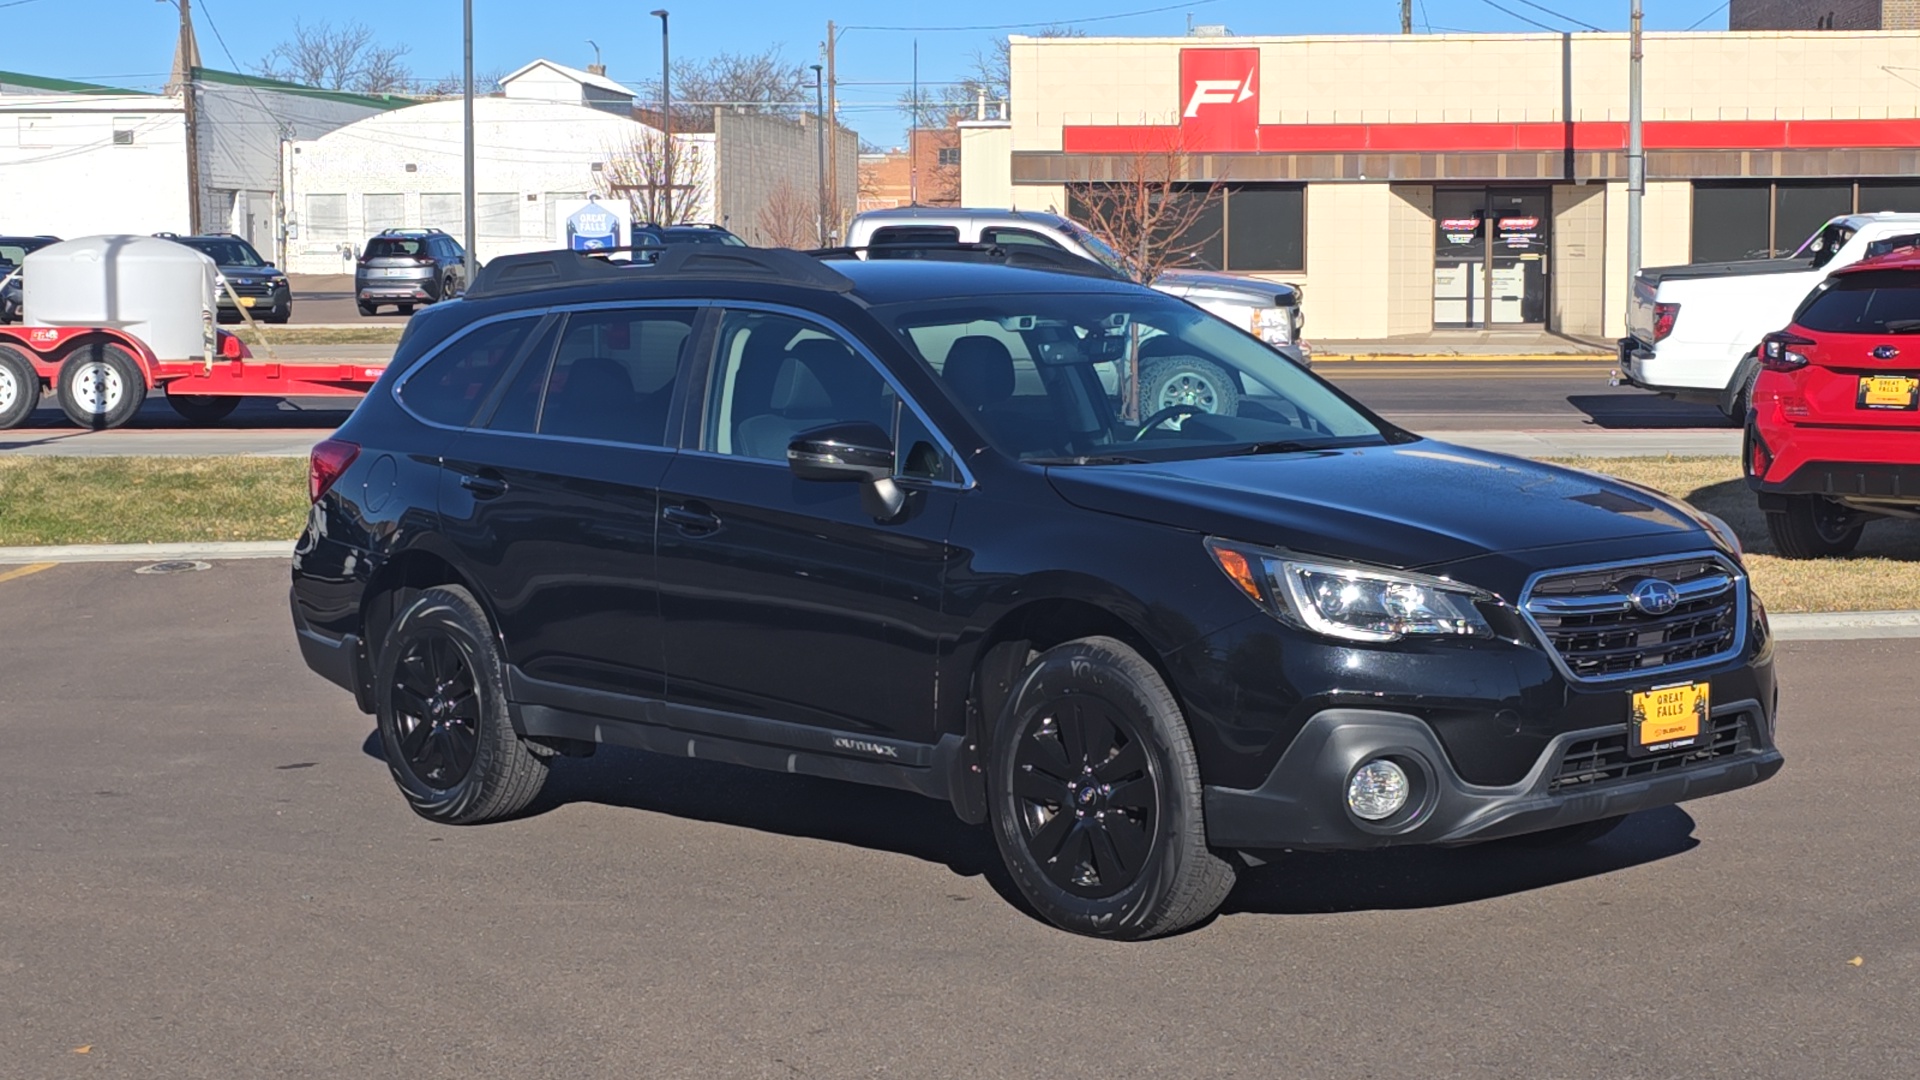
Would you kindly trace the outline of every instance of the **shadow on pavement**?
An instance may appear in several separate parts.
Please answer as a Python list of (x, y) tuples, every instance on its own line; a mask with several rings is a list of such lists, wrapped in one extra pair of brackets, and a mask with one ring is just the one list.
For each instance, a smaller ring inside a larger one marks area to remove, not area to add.
[(1586, 415), (1593, 426), (1605, 429), (1677, 429), (1720, 428), (1735, 426), (1713, 405), (1679, 402), (1647, 392), (1631, 393), (1568, 395), (1565, 399), (1570, 406)]
[(1457, 848), (1403, 848), (1372, 851), (1280, 854), (1264, 866), (1241, 870), (1240, 880), (1222, 913), (1306, 914), (1441, 907), (1520, 893), (1666, 859), (1699, 846), (1692, 834), (1695, 822), (1682, 808), (1670, 806), (1633, 815), (1609, 835), (1597, 841), (1570, 848), (1529, 847), (1508, 840)]
[[(989, 830), (961, 823), (945, 803), (904, 792), (660, 755), (603, 744), (592, 758), (556, 758), (543, 792), (522, 816), (537, 816), (572, 803), (594, 803), (898, 853), (945, 866), (963, 877), (981, 876), (1009, 904), (1038, 919), (1007, 875)], [(1530, 848), (1503, 841), (1462, 848), (1410, 848), (1360, 852), (1275, 854), (1267, 865), (1241, 869), (1239, 882), (1221, 913), (1300, 914), (1440, 907), (1528, 891), (1657, 861), (1695, 848), (1693, 819), (1680, 808), (1668, 807), (1635, 815), (1604, 839), (1572, 849)], [(361, 746), (367, 756), (384, 761), (377, 730)]]

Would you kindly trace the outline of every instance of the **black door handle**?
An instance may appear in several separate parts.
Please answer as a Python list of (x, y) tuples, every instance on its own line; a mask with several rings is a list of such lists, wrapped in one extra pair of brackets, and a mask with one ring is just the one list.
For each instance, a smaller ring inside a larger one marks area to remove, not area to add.
[(479, 499), (489, 499), (505, 494), (508, 484), (502, 479), (494, 476), (467, 474), (462, 474), (459, 481), (461, 487), (471, 492)]
[(710, 512), (685, 506), (670, 505), (663, 508), (662, 513), (663, 519), (684, 532), (693, 533), (704, 533), (716, 531), (720, 525), (720, 520)]

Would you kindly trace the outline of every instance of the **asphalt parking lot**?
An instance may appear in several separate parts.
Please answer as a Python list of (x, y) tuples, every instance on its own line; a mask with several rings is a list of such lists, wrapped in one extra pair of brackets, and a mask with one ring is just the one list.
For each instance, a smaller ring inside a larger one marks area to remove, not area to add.
[(1291, 857), (1247, 873), (1220, 919), (1174, 939), (1129, 946), (1076, 938), (1045, 926), (1012, 902), (987, 835), (915, 796), (621, 751), (562, 764), (526, 818), (467, 830), (430, 825), (408, 813), (371, 749), (371, 721), (300, 664), (286, 620), (284, 563), (271, 559), (159, 577), (119, 564), (64, 565), (0, 579), (9, 632), (0, 721), (0, 1075), (26, 1077), (1148, 1077), (1814, 1077), (1907, 1074), (1920, 1055), (1920, 893), (1910, 685), (1920, 641), (1781, 645), (1784, 772), (1768, 785), (1638, 817), (1591, 848), (1555, 854), (1510, 847)]

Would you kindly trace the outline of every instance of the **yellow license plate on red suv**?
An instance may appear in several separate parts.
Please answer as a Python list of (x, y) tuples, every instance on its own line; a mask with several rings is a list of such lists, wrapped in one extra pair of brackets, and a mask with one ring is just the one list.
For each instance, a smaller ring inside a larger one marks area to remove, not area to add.
[(1868, 409), (1914, 410), (1920, 402), (1920, 378), (1904, 376), (1889, 377), (1877, 376), (1861, 376), (1859, 380), (1857, 402), (1858, 407)]
[(1682, 749), (1699, 745), (1703, 742), (1710, 710), (1710, 684), (1702, 682), (1673, 685), (1635, 692), (1631, 696), (1628, 745), (1631, 753), (1643, 754)]

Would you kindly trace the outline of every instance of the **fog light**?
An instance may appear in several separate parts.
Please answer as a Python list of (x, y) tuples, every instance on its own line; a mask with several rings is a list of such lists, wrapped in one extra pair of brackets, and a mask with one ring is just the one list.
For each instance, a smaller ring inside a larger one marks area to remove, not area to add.
[(1390, 817), (1406, 804), (1410, 791), (1410, 784), (1406, 773), (1400, 766), (1386, 759), (1375, 759), (1361, 766), (1354, 774), (1349, 784), (1347, 798), (1351, 811), (1364, 820), (1377, 821)]

